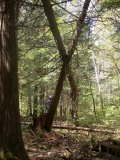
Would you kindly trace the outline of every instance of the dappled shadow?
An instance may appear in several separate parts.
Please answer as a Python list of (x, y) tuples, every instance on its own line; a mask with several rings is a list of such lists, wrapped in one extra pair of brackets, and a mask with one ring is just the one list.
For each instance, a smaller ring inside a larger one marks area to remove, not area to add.
[[(44, 131), (38, 130), (37, 133), (35, 133), (30, 130), (29, 129), (29, 133), (28, 130), (23, 133), (24, 143), (25, 141), (25, 147), (31, 159), (32, 160), (65, 160), (63, 159), (70, 160), (119, 160), (120, 158), (115, 155), (111, 155), (109, 152), (109, 150), (105, 152), (101, 152), (101, 151), (99, 148), (98, 142), (100, 141), (99, 138), (103, 139), (103, 140), (109, 137), (111, 135), (99, 135), (98, 133), (90, 134), (86, 132), (71, 132), (66, 130), (64, 131), (57, 130), (57, 132), (55, 131), (53, 131), (50, 133)], [(94, 150), (95, 147), (98, 146), (98, 150)]]

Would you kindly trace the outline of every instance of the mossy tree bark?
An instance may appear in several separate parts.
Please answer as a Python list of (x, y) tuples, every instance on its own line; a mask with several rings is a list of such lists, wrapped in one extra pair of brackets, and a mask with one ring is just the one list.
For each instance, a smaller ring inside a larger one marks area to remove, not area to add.
[(29, 159), (27, 154), (24, 148), (22, 137), (20, 122), (19, 106), (18, 81), (18, 59), (17, 48), (16, 27), (16, 15), (17, 15), (16, 11), (16, 7), (17, 1), (15, 0), (1, 0), (0, 3), (0, 159), (3, 160), (14, 159), (27, 160)]

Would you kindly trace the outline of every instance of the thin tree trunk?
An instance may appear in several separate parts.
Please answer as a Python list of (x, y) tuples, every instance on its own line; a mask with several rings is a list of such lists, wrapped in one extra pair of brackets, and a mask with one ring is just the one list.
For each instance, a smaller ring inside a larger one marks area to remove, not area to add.
[(100, 83), (98, 71), (96, 63), (96, 61), (94, 53), (92, 51), (92, 58), (94, 67), (96, 80), (98, 89), (99, 97), (102, 110), (104, 108), (103, 97), (102, 96)]
[(29, 83), (28, 85), (28, 111), (30, 112), (28, 112), (31, 117), (32, 115), (32, 105), (31, 92), (31, 87)]
[(19, 104), (20, 114), (22, 112), (22, 108), (23, 98), (23, 96), (21, 92), (19, 95)]
[[(90, 79), (88, 79), (89, 82), (91, 95), (93, 104), (93, 109), (96, 121), (98, 122), (96, 110), (96, 106), (94, 97), (92, 89), (92, 83)], [(88, 78), (89, 78), (89, 77), (88, 76)]]
[(15, 160), (13, 159), (27, 160), (29, 159), (25, 150), (22, 138), (22, 135), (20, 121), (19, 104), (18, 83), (18, 57), (17, 48), (16, 29), (15, 25), (16, 23), (16, 19), (15, 15), (18, 14), (14, 11), (16, 11), (16, 5), (17, 1), (13, 0), (7, 1), (9, 0), (1, 0), (0, 3), (0, 159), (2, 160), (6, 160), (10, 159)]
[(34, 87), (34, 92), (33, 105), (34, 109), (33, 107), (33, 117), (37, 117), (38, 111), (38, 85), (36, 83)]
[(37, 106), (40, 106), (40, 113), (44, 113), (45, 111), (45, 88), (44, 84), (40, 83), (39, 88), (39, 105)]
[(61, 103), (60, 105), (60, 116), (61, 120), (63, 116), (63, 107)]

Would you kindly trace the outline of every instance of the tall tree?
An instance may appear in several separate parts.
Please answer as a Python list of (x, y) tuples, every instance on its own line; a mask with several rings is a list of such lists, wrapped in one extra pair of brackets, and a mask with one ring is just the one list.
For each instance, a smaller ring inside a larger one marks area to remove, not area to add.
[(56, 87), (54, 97), (53, 95), (53, 100), (52, 100), (50, 108), (47, 115), (44, 128), (48, 131), (52, 130), (51, 129), (51, 126), (53, 122), (54, 117), (57, 107), (59, 101), (63, 86), (64, 81), (66, 77), (67, 71), (69, 67), (69, 62), (71, 61), (72, 57), (73, 54), (76, 48), (78, 41), (80, 35), (83, 28), (83, 26), (86, 16), (87, 12), (90, 2), (90, 0), (85, 0), (85, 3), (84, 3), (82, 12), (79, 17), (78, 19), (76, 32), (74, 37), (72, 43), (69, 48), (67, 52), (66, 50), (60, 34), (56, 21), (53, 9), (52, 8), (52, 4), (51, 6), (50, 0), (45, 0), (47, 1), (42, 0), (43, 5), (47, 18), (49, 22), (50, 28), (52, 32), (54, 38), (60, 55), (63, 63), (62, 66), (59, 78), (58, 77), (58, 82)]
[(19, 106), (18, 85), (18, 56), (17, 49), (16, 28), (16, 19), (17, 19), (16, 15), (18, 15), (18, 1), (16, 0), (1, 0), (0, 3), (0, 160), (13, 159), (27, 160), (29, 159), (25, 150), (23, 142), (22, 137), (20, 122)]

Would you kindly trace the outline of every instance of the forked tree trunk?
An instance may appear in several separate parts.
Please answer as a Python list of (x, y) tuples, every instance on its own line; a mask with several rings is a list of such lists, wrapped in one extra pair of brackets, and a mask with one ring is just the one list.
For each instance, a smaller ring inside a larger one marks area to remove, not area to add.
[(51, 105), (46, 118), (44, 129), (48, 131), (52, 130), (51, 129), (51, 126), (53, 122), (54, 115), (57, 109), (57, 106), (59, 101), (63, 86), (63, 83), (65, 79), (67, 73), (66, 72), (67, 69), (70, 61), (71, 61), (72, 57), (73, 54), (76, 48), (78, 40), (83, 28), (83, 26), (87, 12), (90, 2), (90, 0), (85, 0), (85, 2), (83, 6), (83, 9), (80, 16), (79, 16), (77, 24), (77, 29), (75, 35), (74, 39), (73, 37), (72, 45), (71, 43), (67, 52), (58, 28), (55, 17), (54, 12), (52, 8), (51, 1), (49, 0), (42, 0), (44, 10), (46, 14), (47, 18), (49, 22), (50, 28), (51, 30), (55, 41), (60, 55), (63, 63), (61, 71), (56, 88), (54, 96), (52, 100)]
[(0, 0), (0, 160), (5, 160), (12, 159), (12, 160), (16, 159), (23, 160), (27, 160), (29, 159), (25, 150), (22, 138), (22, 135), (20, 123), (19, 105), (18, 86), (18, 62), (17, 64), (18, 58), (17, 50), (16, 35), (16, 28), (15, 24), (16, 16), (15, 18), (16, 12), (15, 13), (16, 6), (16, 2), (18, 1), (12, 0)]

